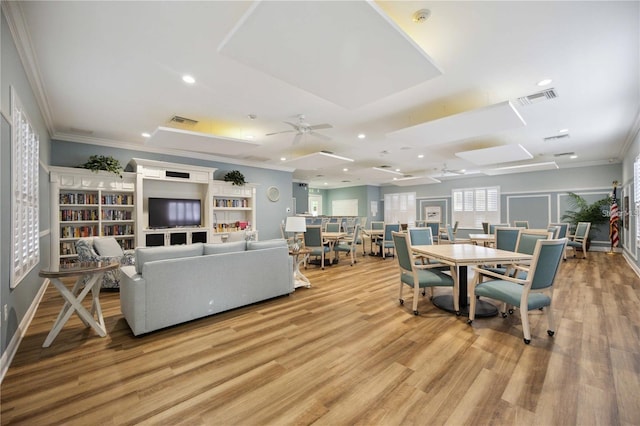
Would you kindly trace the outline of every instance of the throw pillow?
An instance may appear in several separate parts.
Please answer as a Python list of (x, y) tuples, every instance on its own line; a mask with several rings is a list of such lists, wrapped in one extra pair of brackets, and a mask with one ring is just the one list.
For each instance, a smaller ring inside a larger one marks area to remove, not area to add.
[(95, 250), (99, 256), (108, 257), (119, 257), (123, 256), (123, 251), (121, 247), (118, 243), (115, 238), (94, 238), (93, 243)]

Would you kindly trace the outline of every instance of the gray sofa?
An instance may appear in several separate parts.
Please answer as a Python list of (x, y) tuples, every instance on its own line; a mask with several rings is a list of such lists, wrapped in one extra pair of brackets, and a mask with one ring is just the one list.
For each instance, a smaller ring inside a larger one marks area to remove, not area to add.
[(135, 265), (123, 266), (120, 283), (121, 310), (134, 335), (138, 335), (293, 292), (294, 288), (292, 260), (285, 240), (270, 240), (266, 241), (243, 241), (220, 244), (197, 244), (161, 247), (137, 248)]

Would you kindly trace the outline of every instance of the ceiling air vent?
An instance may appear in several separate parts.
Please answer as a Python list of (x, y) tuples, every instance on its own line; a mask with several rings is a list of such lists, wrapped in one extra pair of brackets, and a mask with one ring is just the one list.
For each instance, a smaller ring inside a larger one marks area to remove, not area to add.
[(554, 154), (554, 157), (559, 157), (570, 156), (575, 155), (575, 152), (563, 152), (565, 153), (560, 153)]
[(519, 103), (524, 106), (525, 105), (529, 105), (550, 99), (554, 99), (558, 97), (558, 94), (554, 88), (551, 88), (546, 90), (539, 92), (526, 96), (518, 98)]
[(543, 138), (543, 139), (545, 142), (549, 142), (556, 141), (564, 139), (567, 139), (571, 136), (568, 134), (562, 134), (560, 135), (552, 136)]
[(196, 125), (199, 121), (195, 120), (175, 115), (171, 117), (169, 121), (172, 123), (183, 125), (192, 126)]

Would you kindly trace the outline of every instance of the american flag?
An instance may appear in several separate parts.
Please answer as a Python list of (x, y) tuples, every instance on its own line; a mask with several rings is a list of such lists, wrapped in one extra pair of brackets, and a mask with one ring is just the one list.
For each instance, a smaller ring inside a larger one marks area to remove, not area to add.
[(610, 209), (610, 235), (611, 247), (618, 247), (619, 243), (618, 222), (619, 218), (619, 214), (616, 195), (616, 187), (614, 184), (612, 202)]

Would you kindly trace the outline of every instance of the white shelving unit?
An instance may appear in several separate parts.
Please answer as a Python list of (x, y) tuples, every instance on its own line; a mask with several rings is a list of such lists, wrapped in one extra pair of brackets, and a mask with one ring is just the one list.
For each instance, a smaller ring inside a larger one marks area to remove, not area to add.
[(136, 217), (135, 190), (135, 173), (123, 173), (121, 178), (111, 173), (101, 171), (96, 173), (85, 169), (50, 166), (50, 175), (51, 197), (52, 202), (51, 211), (51, 265), (74, 261), (77, 257), (75, 250), (75, 243), (80, 237), (113, 235), (124, 249), (135, 248)]
[(212, 190), (213, 194), (212, 201), (214, 219), (214, 238), (218, 238), (224, 240), (228, 238), (231, 233), (248, 229), (251, 230), (256, 230), (256, 190), (255, 185), (249, 184), (242, 186), (235, 186), (231, 182), (217, 181), (212, 182)]

